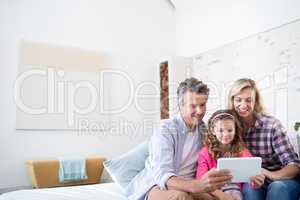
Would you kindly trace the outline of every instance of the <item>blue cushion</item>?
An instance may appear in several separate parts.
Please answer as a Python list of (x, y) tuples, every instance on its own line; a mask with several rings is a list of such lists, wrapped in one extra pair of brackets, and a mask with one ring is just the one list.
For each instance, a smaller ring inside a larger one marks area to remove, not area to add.
[(115, 182), (124, 190), (126, 187), (135, 176), (141, 171), (145, 168), (145, 161), (149, 154), (148, 146), (148, 142), (142, 142), (144, 143), (140, 144), (136, 147), (130, 151), (116, 158), (111, 159), (104, 162), (104, 166), (114, 181)]

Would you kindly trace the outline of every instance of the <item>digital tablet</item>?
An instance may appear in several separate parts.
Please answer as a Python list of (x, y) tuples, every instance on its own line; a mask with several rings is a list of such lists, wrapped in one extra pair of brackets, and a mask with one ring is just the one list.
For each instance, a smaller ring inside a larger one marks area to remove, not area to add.
[(261, 173), (261, 167), (262, 159), (259, 157), (251, 157), (247, 158), (219, 158), (217, 161), (217, 168), (220, 169), (226, 169), (230, 170), (231, 174), (233, 177), (232, 182), (236, 183), (237, 182), (249, 182), (250, 177), (253, 176), (257, 175)]

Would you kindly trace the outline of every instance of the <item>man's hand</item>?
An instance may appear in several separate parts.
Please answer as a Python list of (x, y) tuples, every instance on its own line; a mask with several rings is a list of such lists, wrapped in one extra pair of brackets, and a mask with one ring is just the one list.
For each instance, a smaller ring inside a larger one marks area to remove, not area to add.
[(226, 184), (230, 183), (232, 178), (232, 177), (230, 174), (229, 170), (219, 170), (213, 169), (209, 171), (200, 179), (196, 179), (191, 181), (190, 192), (192, 193), (207, 192), (211, 192), (217, 190), (215, 189), (219, 189)]

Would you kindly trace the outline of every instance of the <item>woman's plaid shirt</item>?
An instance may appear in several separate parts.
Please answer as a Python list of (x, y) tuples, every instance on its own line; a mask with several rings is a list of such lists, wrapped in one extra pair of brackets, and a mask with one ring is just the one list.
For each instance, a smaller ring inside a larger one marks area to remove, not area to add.
[(287, 136), (286, 131), (280, 122), (280, 121), (273, 117), (259, 114), (255, 114), (256, 121), (253, 127), (249, 128), (246, 132), (244, 138), (247, 148), (252, 152), (253, 156), (257, 156), (262, 158), (262, 167), (272, 171), (280, 169), (287, 165), (294, 164), (300, 167), (300, 161), (292, 145)]

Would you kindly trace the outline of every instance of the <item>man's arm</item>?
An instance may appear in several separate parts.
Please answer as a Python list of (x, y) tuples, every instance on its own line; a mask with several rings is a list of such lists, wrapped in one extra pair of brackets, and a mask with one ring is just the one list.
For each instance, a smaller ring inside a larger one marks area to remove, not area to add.
[(170, 189), (180, 190), (192, 193), (198, 193), (211, 192), (221, 188), (223, 186), (231, 181), (232, 177), (229, 171), (227, 170), (219, 170), (213, 169), (209, 171), (203, 176), (200, 179), (186, 180), (180, 177), (177, 177), (173, 176), (168, 179), (167, 184), (167, 188)]
[(229, 183), (232, 177), (229, 174), (229, 170), (219, 170), (213, 169), (209, 171), (199, 179), (190, 180), (186, 180), (181, 177), (178, 177), (175, 171), (174, 167), (175, 163), (174, 158), (175, 147), (174, 142), (174, 138), (171, 136), (175, 133), (171, 133), (171, 130), (174, 131), (167, 126), (162, 126), (159, 131), (154, 134), (152, 138), (152, 151), (151, 155), (152, 169), (153, 176), (155, 183), (162, 190), (169, 189), (173, 189), (180, 190), (193, 193), (205, 192), (209, 192), (218, 189), (227, 183)]
[(173, 176), (177, 176), (175, 172), (174, 165), (175, 165), (174, 156), (175, 151), (174, 150), (174, 140), (170, 131), (168, 124), (163, 124), (154, 134), (151, 139), (151, 147), (150, 158), (152, 171), (151, 171), (155, 184), (162, 190), (168, 189), (166, 187), (166, 183), (169, 178)]

